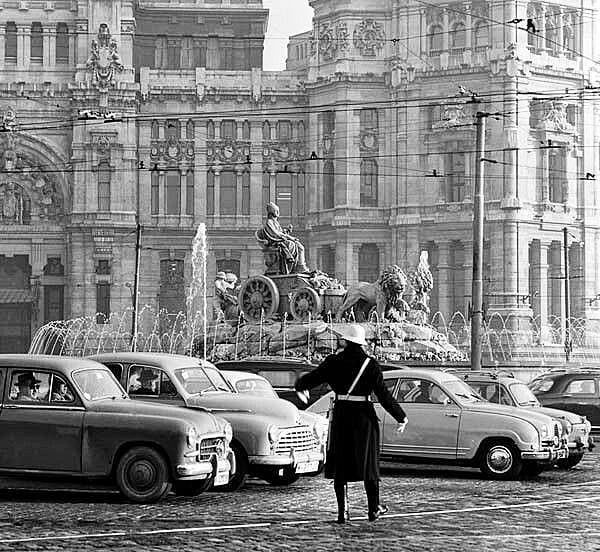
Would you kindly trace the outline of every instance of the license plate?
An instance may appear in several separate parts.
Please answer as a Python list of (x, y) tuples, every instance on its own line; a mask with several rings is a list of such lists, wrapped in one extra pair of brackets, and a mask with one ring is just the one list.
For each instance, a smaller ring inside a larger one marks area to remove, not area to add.
[(558, 451), (558, 458), (561, 459), (567, 458), (568, 454), (568, 451), (562, 449)]
[(315, 472), (318, 470), (319, 462), (317, 461), (311, 461), (309, 462), (304, 462), (296, 464), (296, 473), (298, 474)]
[(219, 472), (216, 474), (213, 486), (219, 486), (226, 485), (229, 481), (229, 474), (228, 470), (223, 472)]

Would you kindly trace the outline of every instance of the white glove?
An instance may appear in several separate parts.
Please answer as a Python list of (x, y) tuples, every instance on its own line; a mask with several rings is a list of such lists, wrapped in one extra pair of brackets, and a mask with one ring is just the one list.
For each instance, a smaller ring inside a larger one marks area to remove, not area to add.
[(307, 404), (310, 395), (308, 390), (303, 390), (305, 391), (296, 391), (296, 393), (298, 397), (301, 401), (302, 403)]
[(402, 423), (399, 424), (396, 431), (398, 432), (396, 433), (403, 433), (407, 425), (409, 419), (405, 418)]

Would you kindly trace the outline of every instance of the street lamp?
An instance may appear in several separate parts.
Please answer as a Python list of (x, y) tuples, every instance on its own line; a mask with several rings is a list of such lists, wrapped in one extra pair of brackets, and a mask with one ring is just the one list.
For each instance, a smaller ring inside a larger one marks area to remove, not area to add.
[(569, 236), (577, 240), (577, 236), (569, 232), (567, 227), (563, 227), (563, 250), (565, 275), (564, 279), (565, 291), (565, 332), (564, 341), (565, 359), (569, 363), (573, 347), (571, 332), (570, 292), (570, 277), (568, 241)]

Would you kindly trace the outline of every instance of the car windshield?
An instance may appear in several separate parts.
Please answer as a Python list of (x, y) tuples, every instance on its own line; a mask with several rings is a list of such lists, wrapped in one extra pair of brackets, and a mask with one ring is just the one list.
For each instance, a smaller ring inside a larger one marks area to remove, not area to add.
[(469, 402), (467, 403), (479, 402), (483, 400), (481, 396), (474, 392), (472, 388), (463, 381), (459, 379), (447, 380), (443, 382), (444, 386), (448, 390), (458, 397), (459, 397), (462, 402)]
[(277, 395), (269, 383), (261, 379), (255, 378), (241, 379), (235, 383), (235, 387), (238, 392), (253, 395), (277, 398)]
[(514, 383), (510, 385), (510, 389), (515, 399), (516, 403), (520, 406), (538, 406), (539, 403), (535, 396), (526, 384), (522, 383)]
[(175, 371), (175, 375), (188, 394), (199, 394), (222, 391), (231, 393), (231, 389), (221, 374), (217, 369), (209, 367), (195, 366), (196, 367), (183, 368)]
[(126, 393), (109, 370), (97, 369), (86, 369), (77, 371), (73, 374), (73, 378), (85, 399), (93, 401), (95, 400), (106, 399), (122, 398), (126, 397)]
[(552, 388), (554, 384), (554, 380), (549, 378), (541, 378), (533, 380), (529, 383), (529, 387), (534, 394), (543, 393), (547, 392)]

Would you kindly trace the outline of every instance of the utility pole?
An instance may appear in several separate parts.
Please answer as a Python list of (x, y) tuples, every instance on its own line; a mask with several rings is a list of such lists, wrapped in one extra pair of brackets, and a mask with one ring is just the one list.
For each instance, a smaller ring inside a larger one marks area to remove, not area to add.
[(475, 180), (473, 204), (473, 264), (471, 328), (471, 370), (481, 370), (483, 314), (483, 244), (484, 214), (484, 166), (486, 121), (487, 113), (477, 111), (476, 118), (476, 153), (477, 157), (475, 169)]
[(563, 227), (563, 244), (564, 266), (565, 273), (564, 280), (565, 316), (565, 328), (564, 345), (566, 362), (569, 362), (572, 350), (571, 333), (570, 308), (570, 278), (569, 269), (568, 246), (568, 231), (567, 227)]
[(132, 330), (131, 351), (136, 353), (137, 349), (138, 320), (139, 302), (139, 281), (140, 271), (141, 249), (142, 227), (138, 222), (136, 226), (136, 245), (135, 268), (133, 294)]

